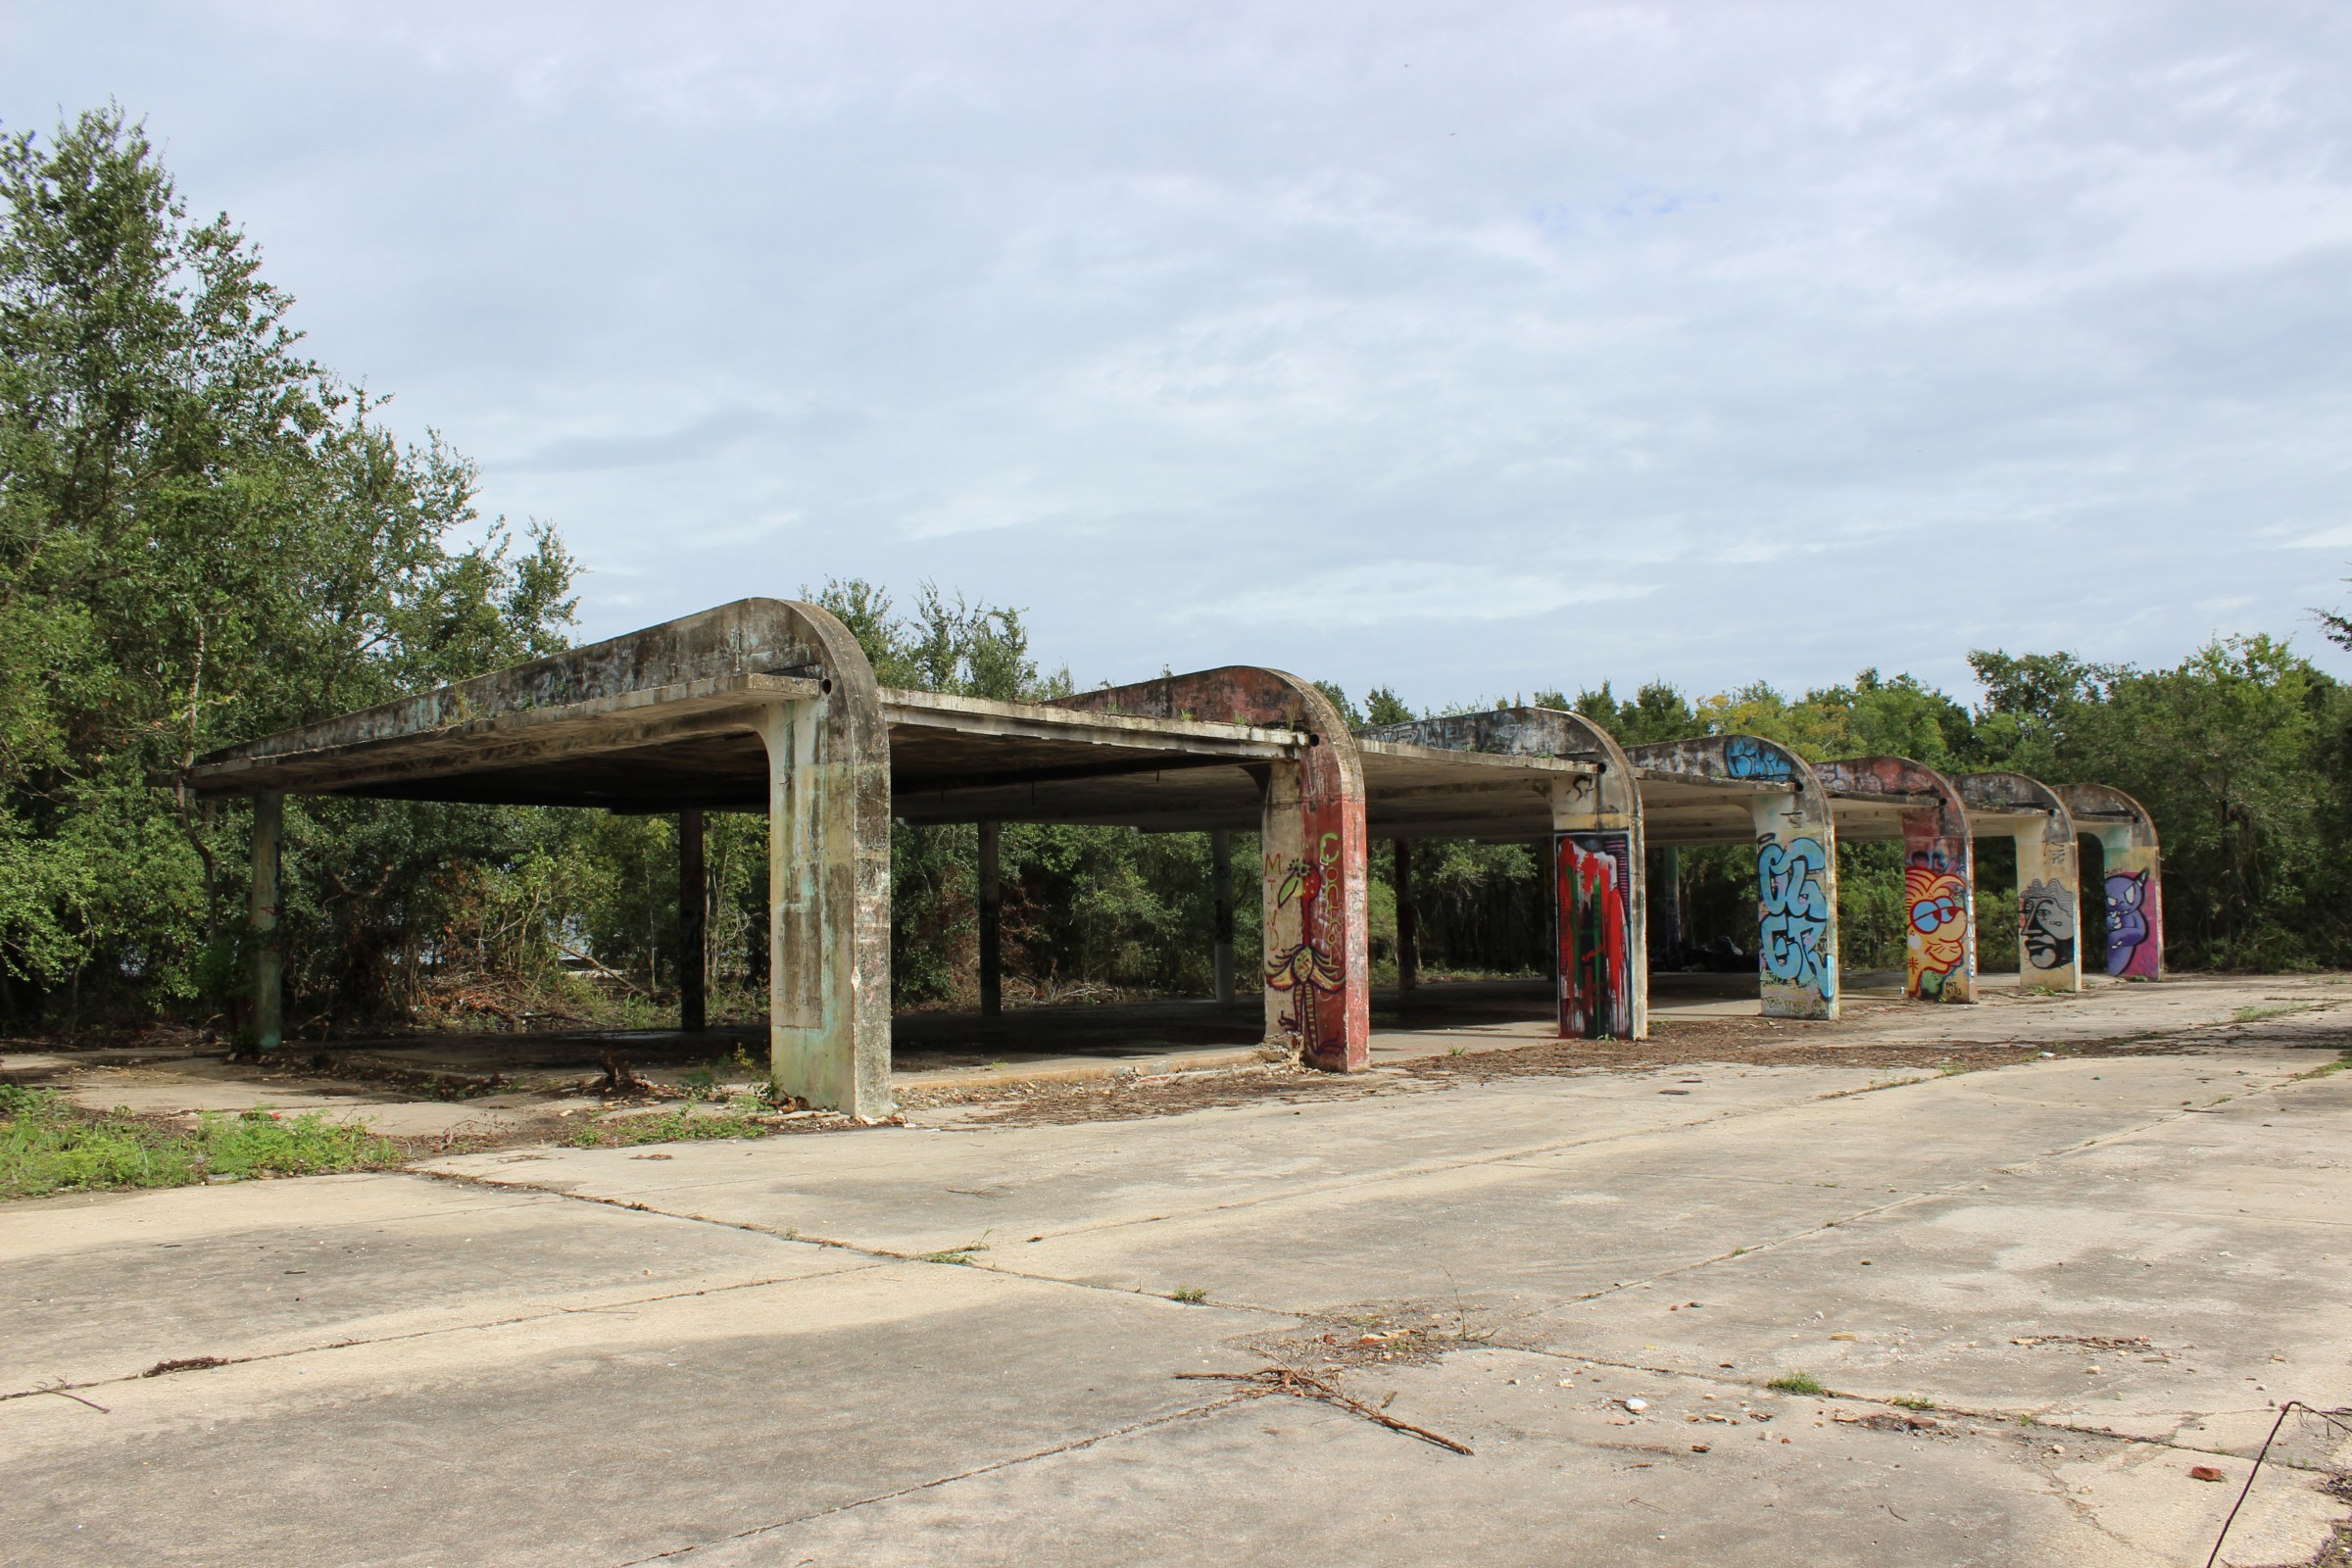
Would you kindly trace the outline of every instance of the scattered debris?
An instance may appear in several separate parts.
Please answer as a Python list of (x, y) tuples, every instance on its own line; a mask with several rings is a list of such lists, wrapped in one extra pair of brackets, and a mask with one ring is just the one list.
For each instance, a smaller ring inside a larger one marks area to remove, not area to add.
[(1840, 1411), (1834, 1414), (1833, 1419), (1839, 1424), (1860, 1426), (1873, 1431), (1903, 1432), (1939, 1431), (1942, 1425), (1933, 1418), (1917, 1413), (1899, 1415), (1884, 1412), (1861, 1414)]
[(603, 1056), (604, 1076), (596, 1091), (607, 1099), (648, 1095), (654, 1087), (635, 1074), (629, 1061), (608, 1051)]
[(178, 1372), (212, 1368), (229, 1364), (227, 1358), (215, 1355), (202, 1355), (193, 1357), (175, 1358), (161, 1360), (140, 1374), (141, 1378), (151, 1378)]
[(2152, 1348), (2150, 1340), (2144, 1336), (2131, 1337), (2089, 1336), (2067, 1334), (2015, 1337), (2008, 1342), (2016, 1346), (2067, 1345), (2095, 1349), (2145, 1350)]
[(2226, 1474), (2219, 1468), (2208, 1465), (2195, 1465), (2190, 1468), (2188, 1473), (2192, 1479), (2203, 1482), (2221, 1483), (2227, 1480)]
[(1326, 1402), (1388, 1429), (1403, 1433), (1463, 1455), (1473, 1455), (1471, 1447), (1422, 1427), (1391, 1417), (1381, 1408), (1363, 1403), (1315, 1375), (1277, 1363), (1249, 1373), (1182, 1372), (1173, 1375), (1180, 1380), (1222, 1380), (1245, 1386), (1241, 1391), (1250, 1397), (1278, 1394)]

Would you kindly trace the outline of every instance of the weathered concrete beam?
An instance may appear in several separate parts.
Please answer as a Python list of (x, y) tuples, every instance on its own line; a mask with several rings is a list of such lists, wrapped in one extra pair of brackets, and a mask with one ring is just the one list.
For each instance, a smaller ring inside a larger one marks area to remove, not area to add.
[(1713, 736), (1629, 748), (1628, 756), (1644, 775), (1744, 791), (1758, 852), (1759, 971), (1763, 1012), (1768, 1016), (1831, 1019), (1838, 1015), (1839, 994), (1835, 823), (1829, 797), (1812, 769), (1795, 753), (1772, 741), (1748, 736)]
[(686, 740), (750, 730), (759, 704), (816, 695), (816, 680), (756, 674), (736, 674), (591, 699), (564, 707), (511, 710), (450, 723), (409, 736), (348, 741), (336, 740), (346, 722), (356, 729), (363, 714), (275, 736), (253, 745), (271, 749), (242, 756), (245, 748), (211, 755), (193, 768), (190, 779), (201, 795), (235, 795), (270, 788), (307, 793), (386, 792), (405, 782), (485, 772), (556, 760), (658, 747)]
[(2073, 822), (2060, 796), (2048, 786), (2023, 774), (1997, 771), (1954, 775), (1952, 781), (1968, 808), (1974, 833), (1981, 838), (1987, 827), (2012, 835), (2016, 848), (2022, 978), (2034, 987), (2065, 992), (2081, 990), (2080, 897), (2079, 854)]
[(2056, 789), (2080, 832), (2093, 833), (2100, 841), (2104, 860), (2102, 894), (2105, 970), (2112, 978), (2159, 980), (2163, 973), (2163, 930), (2160, 847), (2151, 815), (2132, 797), (2106, 784), (2074, 784)]
[(1310, 740), (1295, 758), (1264, 760), (1261, 829), (1266, 1034), (1312, 1066), (1356, 1072), (1369, 1065), (1369, 1003), (1366, 911), (1367, 853), (1363, 763), (1353, 738), (1328, 698), (1310, 684), (1285, 672), (1250, 666), (1229, 667), (1076, 695), (1057, 704), (1087, 713), (1244, 724), (1304, 733)]
[(1559, 1030), (1567, 1038), (1638, 1038), (1647, 1035), (1646, 922), (1642, 882), (1643, 815), (1635, 766), (1607, 733), (1580, 715), (1560, 710), (1525, 707), (1438, 717), (1363, 731), (1359, 738), (1370, 756), (1406, 756), (1413, 750), (1449, 754), (1501, 773), (1521, 772), (1530, 783), (1541, 781), (1549, 798), (1552, 833), (1547, 841)]
[(1122, 709), (1116, 711), (1072, 706), (1105, 694), (1102, 691), (1052, 704), (1019, 703), (884, 687), (881, 691), (882, 714), (890, 724), (981, 737), (1029, 739), (1161, 751), (1186, 756), (1211, 754), (1235, 760), (1285, 759), (1313, 743), (1311, 735), (1287, 725), (1215, 720), (1191, 712), (1164, 716)]
[(639, 708), (666, 707), (704, 695), (750, 675), (823, 681), (824, 651), (806, 641), (799, 607), (777, 600), (747, 599), (665, 623), (210, 754), (192, 770), (199, 789), (214, 793), (242, 793), (274, 785), (253, 781), (238, 789), (233, 764), (353, 751), (380, 744), (411, 746), (432, 739), (467, 740), (487, 733), (467, 727), (501, 719), (526, 724), (534, 714), (547, 721), (599, 720)]
[(1959, 1003), (1975, 1002), (1976, 947), (1973, 843), (1966, 806), (1957, 788), (1938, 772), (1907, 758), (1881, 756), (1812, 763), (1815, 774), (1834, 798), (1879, 799), (1901, 806), (1901, 830), (1905, 851), (1906, 970), (1905, 995), (1914, 999)]

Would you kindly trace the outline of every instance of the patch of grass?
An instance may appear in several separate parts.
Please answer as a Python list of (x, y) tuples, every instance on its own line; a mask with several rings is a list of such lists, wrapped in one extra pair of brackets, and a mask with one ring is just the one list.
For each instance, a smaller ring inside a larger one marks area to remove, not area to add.
[(696, 1114), (685, 1108), (660, 1115), (610, 1118), (596, 1114), (582, 1119), (565, 1141), (572, 1148), (634, 1147), (647, 1144), (716, 1139), (748, 1139), (767, 1137), (773, 1129), (759, 1120), (740, 1102), (735, 1108), (721, 1114)]
[(80, 1111), (55, 1092), (0, 1084), (0, 1198), (28, 1198), (61, 1191), (170, 1187), (216, 1178), (318, 1174), (400, 1165), (404, 1158), (398, 1147), (357, 1123), (332, 1122), (317, 1111), (290, 1116), (259, 1108), (235, 1116), (207, 1112), (193, 1132), (136, 1119), (122, 1110), (105, 1116)]
[(2336, 1060), (2295, 1075), (2298, 1080), (2308, 1080), (2326, 1077), (2352, 1067), (2352, 1048), (2340, 1053)]
[(2327, 1005), (2321, 1003), (2296, 1003), (2247, 1005), (2234, 1010), (2233, 1021), (2247, 1023), (2313, 1010)]
[(981, 1237), (970, 1243), (957, 1248), (918, 1255), (915, 1260), (928, 1263), (962, 1265), (971, 1263), (970, 1253), (989, 1250), (986, 1237), (989, 1232), (984, 1232)]
[(1181, 1286), (1170, 1292), (1170, 1299), (1179, 1302), (1191, 1304), (1198, 1304), (1205, 1301), (1207, 1298), (1206, 1289), (1195, 1286)]
[(1922, 1396), (1910, 1395), (1893, 1398), (1889, 1402), (1899, 1407), (1922, 1412), (1937, 1409), (1936, 1401)]
[(1828, 1392), (1820, 1382), (1809, 1374), (1801, 1371), (1790, 1371), (1769, 1381), (1766, 1386), (1769, 1390), (1799, 1395), (1820, 1396)]

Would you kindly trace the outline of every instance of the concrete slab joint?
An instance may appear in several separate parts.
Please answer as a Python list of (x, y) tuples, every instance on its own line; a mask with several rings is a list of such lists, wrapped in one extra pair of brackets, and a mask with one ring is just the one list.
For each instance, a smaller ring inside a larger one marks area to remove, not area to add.
[(1534, 706), (1432, 717), (1361, 732), (1364, 740), (1512, 757), (1580, 760), (1593, 764), (1599, 771), (1547, 776), (1542, 782), (1550, 802), (1549, 876), (1555, 944), (1559, 1031), (1563, 1038), (1645, 1038), (1648, 1032), (1648, 979), (1642, 817), (1637, 773), (1627, 755), (1605, 731), (1577, 713)]
[(1267, 1043), (1292, 1052), (1303, 1063), (1328, 1070), (1360, 1071), (1370, 1064), (1366, 877), (1368, 864), (1363, 766), (1352, 736), (1328, 697), (1296, 675), (1255, 666), (1226, 667), (1075, 695), (1054, 705), (1085, 711), (1168, 720), (1180, 718), (1300, 731), (1308, 740), (1293, 754), (1252, 764), (1261, 788), (1261, 898), (1263, 948), (1260, 970)]
[(1759, 736), (1720, 735), (1629, 748), (1626, 755), (1639, 769), (1726, 785), (1751, 787), (1747, 797), (1758, 856), (1759, 977), (1764, 1016), (1833, 1020), (1839, 1015), (1839, 994), (1835, 825), (1829, 796), (1812, 767), (1788, 748)]
[(2098, 898), (2105, 918), (2092, 923), (2100, 927), (2105, 973), (2116, 979), (2156, 980), (2163, 975), (2163, 930), (2159, 841), (2151, 816), (2136, 800), (2120, 790), (2103, 784), (2073, 784), (2056, 788), (2079, 832), (2098, 839), (2104, 860), (2101, 886), (2090, 891)]
[[(1913, 760), (1887, 755), (1812, 763), (1817, 778), (1833, 795), (1892, 797), (1902, 800), (1901, 826), (1905, 858), (1904, 906), (1907, 920), (1905, 995), (1916, 1000), (1966, 1003), (1977, 1001), (1977, 956), (1973, 838), (1966, 806), (1956, 786), (1940, 773)], [(1933, 799), (1933, 806), (1909, 804), (1923, 798)]]
[(2007, 832), (2016, 844), (2021, 976), (2030, 987), (2066, 992), (2078, 992), (2082, 986), (2081, 901), (2078, 847), (2073, 819), (2058, 793), (2039, 781), (2015, 772), (1984, 772), (1955, 775), (1952, 781), (1969, 809), (1973, 833)]

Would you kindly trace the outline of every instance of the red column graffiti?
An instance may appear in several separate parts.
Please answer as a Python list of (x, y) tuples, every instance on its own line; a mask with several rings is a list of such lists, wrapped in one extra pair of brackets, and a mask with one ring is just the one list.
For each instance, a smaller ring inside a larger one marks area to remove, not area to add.
[(1629, 835), (1605, 833), (1560, 834), (1555, 839), (1555, 903), (1559, 949), (1559, 1004), (1561, 1035), (1565, 1038), (1628, 1038), (1633, 1033), (1628, 889), (1631, 883)]

